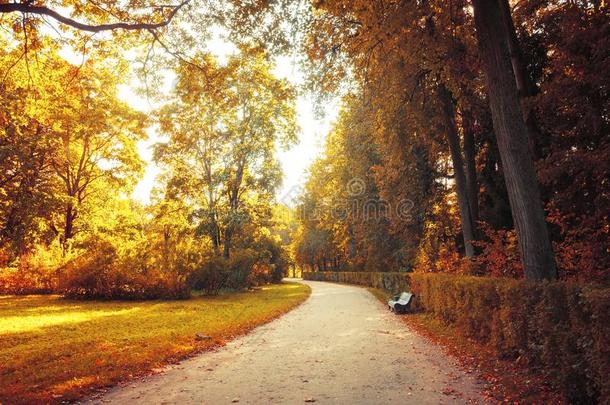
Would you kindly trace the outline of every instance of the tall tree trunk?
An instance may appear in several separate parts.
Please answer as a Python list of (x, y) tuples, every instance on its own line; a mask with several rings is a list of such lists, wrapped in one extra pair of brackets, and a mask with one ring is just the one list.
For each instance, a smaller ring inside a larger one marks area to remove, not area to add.
[(227, 229), (224, 234), (224, 244), (223, 249), (224, 247), (223, 255), (225, 259), (229, 259), (230, 257), (230, 249), (232, 233), (231, 231)]
[(453, 102), (451, 95), (447, 88), (441, 84), (438, 89), (438, 94), (442, 107), (446, 134), (449, 145), (453, 168), (461, 222), (466, 257), (474, 257), (474, 248), (472, 242), (474, 240), (473, 223), (469, 205), (466, 178), (464, 172), (464, 168), (460, 143), (455, 120), (455, 114)]
[(508, 0), (497, 0), (502, 16), (504, 32), (508, 46), (511, 64), (518, 92), (521, 100), (522, 113), (528, 132), (528, 144), (533, 157), (536, 161), (540, 156), (538, 149), (537, 142), (540, 138), (540, 130), (534, 109), (524, 101), (536, 94), (536, 86), (532, 81), (527, 72), (526, 65), (518, 39), (511, 11), (510, 5)]
[(464, 150), (465, 170), (468, 198), (472, 222), (476, 233), (476, 224), (479, 219), (478, 198), (478, 184), (476, 170), (476, 163), (475, 159), (476, 155), (474, 136), (474, 124), (469, 112), (467, 111), (462, 114), (462, 123), (464, 138)]
[(509, 54), (516, 85), (520, 95), (523, 97), (531, 96), (533, 92), (532, 84), (528, 76), (521, 49), (519, 44), (515, 26), (512, 17), (510, 5), (508, 0), (497, 0), (502, 16), (502, 21), (505, 32), (507, 44), (508, 44)]
[(62, 244), (65, 252), (68, 246), (68, 242), (74, 237), (74, 221), (76, 217), (76, 210), (72, 203), (67, 203), (65, 211), (65, 218), (63, 239)]
[(557, 278), (557, 273), (553, 253), (544, 216), (536, 174), (528, 146), (527, 129), (524, 122), (519, 102), (519, 98), (510, 59), (508, 43), (504, 34), (502, 14), (498, 2), (490, 0), (473, 0), (476, 33), (479, 44), (479, 49), (487, 80), (487, 87), (493, 122), (504, 170), (504, 174), (512, 213), (516, 227), (526, 279), (536, 280)]

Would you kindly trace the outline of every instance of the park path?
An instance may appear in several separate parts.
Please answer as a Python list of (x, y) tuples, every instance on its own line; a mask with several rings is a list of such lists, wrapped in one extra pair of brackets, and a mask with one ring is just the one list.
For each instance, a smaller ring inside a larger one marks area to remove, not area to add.
[(218, 350), (202, 354), (170, 367), (163, 373), (148, 377), (111, 390), (103, 397), (91, 400), (96, 403), (139, 404), (302, 404), (309, 401), (318, 404), (427, 404), (483, 403), (480, 386), (472, 375), (466, 373), (436, 347), (417, 335), (391, 313), (364, 288), (323, 282), (301, 281), (312, 288), (311, 297), (302, 305), (280, 318), (256, 329), (249, 334), (234, 340)]

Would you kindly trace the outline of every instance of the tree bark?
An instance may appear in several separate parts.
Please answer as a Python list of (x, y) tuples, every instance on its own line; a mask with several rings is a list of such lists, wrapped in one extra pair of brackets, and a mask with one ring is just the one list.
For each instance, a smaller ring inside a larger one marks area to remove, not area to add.
[(502, 14), (498, 1), (489, 0), (473, 0), (474, 16), (479, 49), (487, 81), (487, 87), (493, 122), (504, 170), (504, 174), (512, 213), (515, 224), (526, 278), (531, 280), (552, 279), (558, 278), (552, 249), (544, 216), (536, 174), (528, 146), (527, 128), (524, 122), (519, 101), (519, 97), (510, 59), (508, 42), (504, 33)]
[(73, 238), (74, 234), (74, 220), (76, 216), (75, 209), (71, 202), (66, 205), (64, 229), (63, 242), (65, 246), (69, 240)]
[(474, 239), (474, 230), (467, 190), (467, 183), (465, 175), (460, 142), (456, 126), (454, 105), (451, 95), (447, 88), (442, 83), (438, 89), (438, 94), (442, 108), (446, 134), (449, 145), (453, 168), (457, 195), (466, 257), (474, 257), (474, 248), (472, 242)]
[(225, 230), (224, 241), (223, 251), (223, 255), (225, 259), (229, 259), (230, 257), (230, 249), (232, 233), (229, 229)]
[(523, 117), (528, 131), (528, 144), (534, 160), (540, 158), (537, 143), (541, 136), (534, 109), (527, 105), (526, 100), (536, 94), (536, 86), (532, 81), (528, 74), (522, 52), (517, 35), (510, 7), (508, 0), (498, 0), (499, 7), (502, 15), (504, 31), (506, 36), (512, 68), (518, 92), (520, 97)]
[(522, 54), (511, 13), (510, 5), (508, 0), (498, 0), (498, 4), (502, 15), (503, 24), (509, 51), (510, 59), (515, 80), (520, 96), (525, 97), (529, 96), (533, 94), (532, 84), (528, 76)]
[(464, 150), (465, 170), (468, 198), (472, 223), (476, 233), (476, 224), (479, 219), (478, 198), (478, 184), (476, 170), (476, 163), (475, 159), (476, 155), (473, 122), (468, 112), (463, 113), (462, 123), (464, 139)]

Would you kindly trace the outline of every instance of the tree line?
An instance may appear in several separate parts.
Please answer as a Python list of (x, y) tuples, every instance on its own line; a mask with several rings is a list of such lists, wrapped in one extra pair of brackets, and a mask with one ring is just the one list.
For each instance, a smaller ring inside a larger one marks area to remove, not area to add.
[[(285, 80), (275, 78), (273, 58), (261, 47), (243, 45), (223, 63), (208, 52), (199, 52), (188, 60), (171, 55), (163, 61), (176, 78), (167, 93), (161, 93), (159, 65), (143, 64), (141, 75), (150, 75), (154, 106), (149, 114), (137, 111), (123, 100), (120, 91), (137, 72), (120, 47), (123, 41), (94, 45), (77, 65), (62, 56), (66, 44), (49, 37), (34, 20), (0, 35), (1, 108), (0, 113), (0, 288), (5, 293), (60, 292), (70, 296), (113, 298), (187, 297), (193, 287), (214, 294), (221, 288), (243, 288), (259, 283), (280, 280), (290, 263), (283, 211), (274, 198), (283, 176), (275, 153), (279, 147), (288, 147), (296, 141), (295, 89)], [(153, 147), (153, 160), (160, 169), (149, 205), (133, 199), (134, 188), (142, 177), (145, 166), (137, 146), (155, 129), (161, 138)]]
[[(345, 94), (341, 115), (327, 141), (325, 154), (312, 168), (301, 205), (301, 219), (296, 250), (298, 260), (314, 269), (326, 269), (326, 263), (344, 263), (337, 268), (380, 270), (399, 269), (484, 274), (541, 279), (569, 278), (607, 280), (609, 267), (608, 242), (608, 91), (607, 62), (608, 6), (600, 1), (460, 1), (454, 2), (418, 1), (317, 1), (304, 44), (309, 57), (312, 85)], [(354, 202), (356, 198), (395, 206), (405, 201), (412, 202), (412, 216), (400, 216), (390, 210), (384, 216), (338, 215), (322, 207), (330, 201)], [(349, 192), (349, 182), (356, 177), (364, 182), (366, 192), (356, 197)], [(351, 79), (349, 87), (336, 77)]]
[[(164, 168), (163, 202), (154, 213), (135, 208), (129, 199), (119, 203), (146, 219), (179, 213), (190, 237), (204, 237), (214, 254), (229, 257), (247, 223), (268, 229), (271, 195), (279, 177), (270, 146), (274, 142), (293, 142), (293, 116), (282, 99), (295, 97), (291, 90), (271, 80), (262, 55), (296, 51), (308, 76), (308, 88), (322, 98), (334, 93), (343, 96), (342, 113), (327, 141), (326, 155), (314, 164), (300, 209), (303, 214), (293, 249), (299, 262), (318, 268), (416, 269), (525, 277), (532, 279), (574, 278), (606, 280), (608, 265), (608, 118), (607, 63), (608, 5), (599, 1), (508, 0), (486, 1), (320, 1), (186, 2), (162, 7), (145, 1), (135, 6), (108, 1), (94, 3), (64, 0), (58, 10), (40, 4), (1, 5), (3, 32), (3, 127), (2, 252), (8, 263), (37, 247), (57, 245), (64, 258), (80, 235), (109, 230), (103, 223), (125, 212), (98, 198), (113, 187), (125, 194), (142, 168), (134, 148), (148, 120), (117, 101), (116, 90), (122, 77), (120, 47), (136, 49), (142, 57), (140, 73), (149, 92), (159, 91), (160, 67), (171, 66), (180, 80), (157, 121), (171, 142), (155, 149), (155, 158)], [(224, 27), (244, 57), (221, 66), (202, 49), (213, 25)], [(73, 66), (54, 56), (65, 46), (99, 54), (99, 60)], [(383, 214), (365, 215), (338, 207), (332, 201), (359, 203)], [(48, 36), (42, 26), (58, 29), (50, 19), (69, 29), (70, 36)], [(108, 66), (93, 67), (101, 61), (120, 67), (105, 75)], [(268, 91), (278, 94), (277, 100), (265, 98)], [(107, 31), (109, 36), (97, 37), (88, 34)], [(253, 111), (262, 121), (246, 119)], [(248, 96), (262, 104), (252, 108)], [(59, 99), (72, 91), (68, 103)], [(173, 233), (162, 231), (166, 242)], [(359, 193), (349, 189), (357, 182)]]

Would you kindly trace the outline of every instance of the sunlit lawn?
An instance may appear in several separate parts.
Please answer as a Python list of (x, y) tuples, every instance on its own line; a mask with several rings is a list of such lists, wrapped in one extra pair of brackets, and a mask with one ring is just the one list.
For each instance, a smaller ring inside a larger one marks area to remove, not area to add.
[[(270, 285), (254, 292), (224, 294), (217, 297), (199, 297), (183, 301), (114, 302), (66, 300), (57, 296), (0, 296), (0, 403), (61, 401), (76, 399), (93, 388), (105, 386), (185, 357), (192, 353), (221, 343), (287, 311), (307, 298), (310, 288), (300, 284)], [(211, 340), (196, 341), (196, 332), (211, 336)]]

